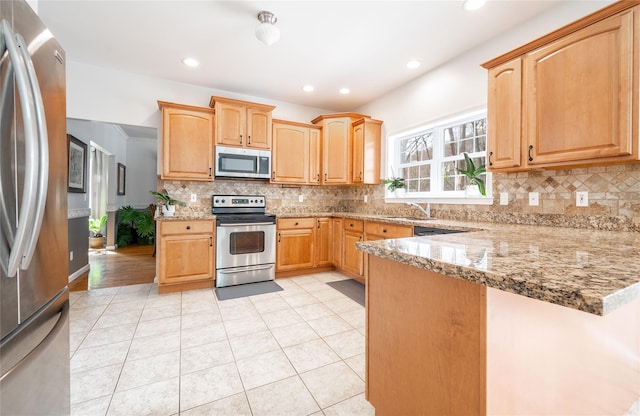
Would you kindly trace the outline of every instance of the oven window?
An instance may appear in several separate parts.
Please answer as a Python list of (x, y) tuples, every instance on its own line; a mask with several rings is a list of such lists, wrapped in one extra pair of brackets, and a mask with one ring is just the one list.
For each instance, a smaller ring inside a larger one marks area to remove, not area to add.
[(227, 154), (220, 154), (219, 163), (219, 169), (224, 172), (232, 172), (255, 173), (257, 170), (257, 158), (253, 156), (233, 155)]
[(250, 232), (232, 232), (230, 235), (230, 254), (233, 255), (247, 254), (264, 252), (265, 235), (264, 231), (252, 231)]

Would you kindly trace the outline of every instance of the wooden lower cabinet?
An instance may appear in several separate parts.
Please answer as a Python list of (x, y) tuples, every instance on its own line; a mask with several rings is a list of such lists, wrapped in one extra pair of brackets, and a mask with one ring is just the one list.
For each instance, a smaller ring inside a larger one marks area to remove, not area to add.
[(277, 236), (276, 259), (276, 272), (312, 268), (314, 265), (315, 222), (313, 218), (287, 218), (287, 219), (277, 219)]
[(213, 221), (203, 220), (167, 220), (158, 222), (157, 259), (158, 288), (160, 293), (202, 287), (209, 287), (213, 285), (215, 273), (215, 246), (214, 232), (215, 226)]
[(332, 264), (337, 268), (342, 268), (342, 250), (343, 228), (343, 218), (333, 218), (331, 221), (333, 231), (332, 242)]
[[(410, 237), (413, 237), (413, 226), (397, 225), (386, 223), (366, 221), (364, 228), (364, 241), (370, 241)], [(367, 278), (369, 274), (368, 256), (364, 255), (364, 277)]]
[(316, 236), (315, 240), (316, 244), (315, 249), (315, 257), (314, 266), (318, 267), (321, 266), (332, 266), (332, 248), (331, 244), (332, 240), (332, 232), (333, 232), (331, 220), (330, 218), (316, 218)]
[(357, 220), (345, 219), (343, 223), (343, 236), (342, 240), (343, 244), (342, 259), (342, 268), (353, 279), (364, 283), (363, 273), (364, 257), (364, 253), (358, 250), (356, 246), (356, 243), (363, 241), (363, 236), (364, 222), (361, 220)]

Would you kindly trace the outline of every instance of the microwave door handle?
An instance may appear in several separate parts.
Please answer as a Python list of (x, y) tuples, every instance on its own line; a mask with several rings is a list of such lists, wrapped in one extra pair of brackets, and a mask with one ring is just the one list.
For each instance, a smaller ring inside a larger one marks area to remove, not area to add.
[(28, 269), (36, 249), (44, 214), (48, 188), (49, 170), (49, 155), (48, 136), (44, 106), (43, 100), (33, 62), (30, 56), (24, 40), (20, 34), (16, 34), (16, 39), (26, 67), (32, 94), (36, 116), (37, 130), (37, 138), (39, 154), (38, 159), (38, 178), (36, 206), (29, 237), (21, 261), (20, 268), (24, 270)]
[(22, 109), (25, 140), (25, 149), (24, 180), (22, 192), (22, 204), (19, 209), (17, 229), (7, 264), (7, 277), (15, 276), (25, 250), (28, 238), (27, 234), (32, 225), (37, 201), (36, 196), (38, 181), (38, 167), (39, 153), (37, 145), (37, 125), (33, 97), (29, 94), (30, 90), (28, 76), (25, 64), (14, 39), (14, 35), (7, 21), (3, 19), (0, 23), (0, 28), (10, 60), (14, 64), (15, 80)]

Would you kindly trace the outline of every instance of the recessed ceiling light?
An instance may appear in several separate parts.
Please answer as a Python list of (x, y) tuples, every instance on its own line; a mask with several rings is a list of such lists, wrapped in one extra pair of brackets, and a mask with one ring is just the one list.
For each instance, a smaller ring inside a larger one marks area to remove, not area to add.
[(407, 68), (412, 69), (418, 68), (421, 64), (419, 61), (415, 60), (410, 60), (406, 65)]
[(182, 63), (187, 66), (191, 67), (195, 67), (199, 66), (199, 62), (197, 60), (193, 58), (188, 57), (182, 59)]
[(486, 0), (465, 0), (463, 4), (463, 8), (466, 10), (470, 11), (477, 10), (484, 6), (486, 2)]
[(306, 85), (301, 89), (306, 92), (310, 92), (314, 91), (314, 87), (311, 85)]
[(339, 91), (339, 93), (345, 95), (350, 93), (350, 89), (346, 88), (341, 88)]

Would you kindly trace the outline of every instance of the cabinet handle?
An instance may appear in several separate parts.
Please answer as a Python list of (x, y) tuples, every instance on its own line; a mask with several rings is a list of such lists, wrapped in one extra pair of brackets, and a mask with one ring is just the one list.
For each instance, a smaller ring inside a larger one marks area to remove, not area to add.
[(209, 171), (209, 177), (212, 177), (212, 169), (210, 166)]
[(282, 242), (281, 241), (281, 233), (278, 233), (278, 243)]
[(240, 144), (242, 144), (242, 133), (240, 136)]
[(326, 172), (325, 174), (325, 181), (329, 180), (328, 179), (328, 177), (326, 176), (328, 176)]
[(275, 180), (275, 177), (276, 173), (274, 170), (272, 173), (272, 178), (270, 179)]
[(489, 162), (489, 166), (493, 166), (493, 163), (491, 159), (492, 159), (493, 152), (490, 152), (489, 155), (489, 159), (488, 157)]
[(186, 226), (187, 231), (188, 230), (192, 229), (191, 228), (190, 225)]
[(248, 143), (250, 146), (251, 142), (251, 137), (249, 134), (248, 139)]
[(318, 172), (317, 177), (317, 182), (320, 182), (320, 175)]
[(354, 226), (353, 223), (350, 223), (350, 227), (353, 227)]
[(388, 231), (385, 229), (383, 229), (382, 232), (385, 233)]
[(210, 241), (210, 247), (213, 247), (213, 237), (209, 237)]
[(359, 241), (362, 241), (363, 237), (361, 235), (359, 238)]
[(528, 159), (530, 162), (533, 161), (532, 153), (533, 147), (533, 145), (529, 145), (528, 155)]
[(361, 180), (363, 179), (362, 175), (363, 177), (363, 173), (361, 172), (360, 171), (359, 178)]
[(317, 228), (320, 229), (320, 222), (318, 218), (317, 221)]
[(300, 224), (297, 222), (296, 221), (294, 225), (297, 226)]

